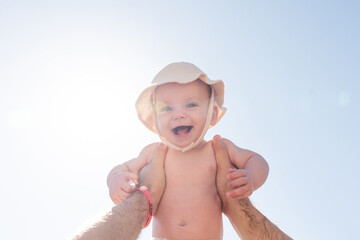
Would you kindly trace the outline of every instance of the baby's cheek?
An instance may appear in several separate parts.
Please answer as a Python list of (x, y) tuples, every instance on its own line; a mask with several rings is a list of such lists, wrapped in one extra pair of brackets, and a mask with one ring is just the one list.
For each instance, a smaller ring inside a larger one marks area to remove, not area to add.
[(160, 115), (161, 116), (157, 116), (157, 122), (158, 128), (159, 130), (163, 130), (164, 126), (164, 120), (162, 116)]
[(164, 124), (160, 121), (158, 121), (158, 127), (159, 131), (163, 131), (164, 129)]

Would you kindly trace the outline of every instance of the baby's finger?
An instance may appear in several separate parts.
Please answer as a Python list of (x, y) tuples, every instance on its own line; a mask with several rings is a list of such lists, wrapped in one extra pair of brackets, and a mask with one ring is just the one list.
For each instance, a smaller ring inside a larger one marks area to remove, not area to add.
[(122, 192), (126, 192), (129, 193), (133, 191), (134, 189), (134, 187), (128, 182), (122, 182), (120, 186), (122, 191)]
[(234, 198), (238, 199), (239, 198), (244, 198), (244, 196), (249, 192), (253, 192), (250, 190), (252, 189), (246, 186), (242, 186), (244, 187), (237, 188), (233, 190), (226, 193), (226, 195), (230, 198), (234, 199)]
[(252, 192), (253, 191), (249, 190), (243, 193), (238, 195), (234, 194), (230, 197), (233, 199), (241, 199), (249, 197), (252, 193)]
[(245, 177), (247, 176), (247, 171), (243, 169), (238, 169), (235, 171), (230, 172), (232, 173), (228, 173), (227, 178), (231, 180), (236, 178)]
[(130, 172), (124, 172), (122, 173), (125, 180), (127, 181), (132, 180), (133, 182), (137, 182), (138, 178), (137, 174)]
[(233, 180), (228, 182), (228, 186), (231, 188), (232, 187), (240, 187), (244, 185), (248, 184), (249, 181), (248, 178), (244, 177), (240, 177), (242, 178), (237, 178)]

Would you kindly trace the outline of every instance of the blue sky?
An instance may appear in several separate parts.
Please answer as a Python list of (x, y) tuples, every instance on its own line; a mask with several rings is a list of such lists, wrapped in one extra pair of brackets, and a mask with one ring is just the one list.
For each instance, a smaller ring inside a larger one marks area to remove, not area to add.
[[(197, 65), (213, 79), (222, 79), (226, 84), (225, 103), (228, 111), (220, 123), (208, 132), (207, 139), (218, 133), (240, 146), (258, 152), (266, 158), (270, 166), (270, 174), (266, 184), (252, 195), (251, 200), (265, 215), (295, 239), (355, 239), (360, 218), (359, 166), (360, 107), (359, 94), (360, 89), (359, 54), (360, 31), (358, 26), (360, 6), (359, 1), (140, 1), (0, 1), (0, 184), (1, 193), (0, 216), (0, 239), (67, 239), (112, 207), (106, 185), (106, 175), (113, 166), (136, 156), (145, 145), (159, 139), (138, 122), (134, 107), (137, 96), (163, 66), (173, 61), (188, 61)], [(225, 218), (224, 239), (236, 239), (234, 232)], [(142, 234), (142, 239), (147, 239), (152, 235), (149, 229)]]

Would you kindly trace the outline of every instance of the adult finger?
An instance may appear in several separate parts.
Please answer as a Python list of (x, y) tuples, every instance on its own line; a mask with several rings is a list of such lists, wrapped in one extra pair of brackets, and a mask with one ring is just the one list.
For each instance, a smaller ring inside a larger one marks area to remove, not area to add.
[(141, 185), (144, 185), (148, 187), (151, 187), (151, 185), (157, 184), (158, 177), (159, 178), (163, 178), (165, 177), (164, 172), (164, 163), (167, 151), (167, 146), (162, 143), (157, 143), (154, 149), (153, 153), (151, 157), (151, 162), (142, 169), (139, 174), (139, 181)]
[(118, 198), (122, 201), (126, 199), (126, 198), (131, 194), (123, 191), (122, 191), (117, 194)]
[(164, 191), (165, 187), (165, 179), (164, 162), (166, 157), (167, 149), (168, 149), (166, 145), (162, 143), (158, 143), (155, 147), (153, 154), (151, 158), (152, 158), (151, 162), (142, 169), (139, 176), (140, 176), (139, 181), (141, 185), (147, 186), (152, 197), (153, 203), (153, 212), (156, 213), (158, 203), (159, 203)]
[(118, 192), (112, 195), (114, 196), (114, 197), (118, 202), (119, 203), (123, 201), (129, 197), (130, 193), (128, 193), (123, 191), (119, 191), (121, 192)]
[(154, 150), (152, 154), (152, 159), (151, 163), (153, 164), (162, 165), (163, 167), (165, 159), (168, 147), (164, 144), (160, 142), (161, 143), (158, 143)]
[(212, 142), (215, 155), (215, 157), (217, 165), (217, 171), (226, 177), (229, 168), (230, 169), (233, 167), (230, 161), (230, 159), (228, 155), (227, 147), (225, 143), (221, 138), (219, 135), (215, 135)]
[(232, 189), (227, 186), (228, 178), (227, 180), (228, 169), (233, 167), (230, 161), (228, 154), (227, 147), (225, 143), (221, 138), (219, 135), (217, 135), (213, 137), (213, 141), (212, 142), (216, 161), (217, 165), (216, 181), (216, 185), (218, 193), (221, 199), (223, 204), (227, 200), (225, 195), (227, 191), (228, 191)]

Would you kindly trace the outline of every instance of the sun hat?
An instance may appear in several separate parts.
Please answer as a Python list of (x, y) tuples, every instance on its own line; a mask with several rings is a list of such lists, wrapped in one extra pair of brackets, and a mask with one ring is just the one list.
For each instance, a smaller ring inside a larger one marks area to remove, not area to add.
[[(208, 118), (203, 130), (203, 133), (198, 140), (204, 137), (207, 130), (217, 124), (225, 113), (227, 109), (223, 106), (224, 100), (224, 84), (222, 80), (210, 80), (203, 71), (193, 64), (185, 62), (175, 62), (164, 67), (153, 79), (150, 86), (142, 91), (137, 100), (135, 105), (138, 116), (141, 122), (150, 130), (155, 133), (159, 134), (157, 130), (156, 113), (155, 115), (154, 102), (155, 100), (154, 95), (156, 87), (168, 83), (175, 83), (184, 84), (192, 82), (198, 79), (211, 87), (212, 91), (211, 100), (210, 98), (208, 113)], [(211, 125), (210, 123), (213, 110), (213, 106), (217, 106), (217, 116), (215, 124)], [(189, 150), (190, 148), (180, 149), (183, 150)], [(194, 147), (195, 142), (193, 143), (191, 148)], [(170, 144), (173, 148), (177, 147)], [(163, 140), (162, 136), (158, 136)]]

